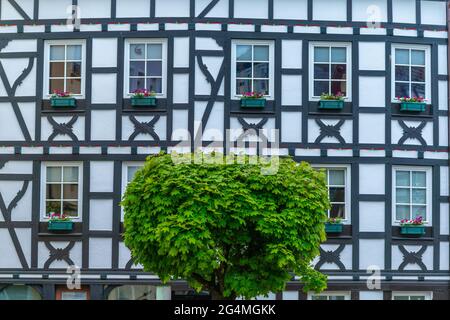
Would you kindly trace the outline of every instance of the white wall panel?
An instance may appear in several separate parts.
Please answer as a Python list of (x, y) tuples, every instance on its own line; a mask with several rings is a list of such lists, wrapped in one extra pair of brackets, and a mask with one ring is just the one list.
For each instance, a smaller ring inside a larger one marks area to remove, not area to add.
[(12, 268), (17, 269), (22, 268), (20, 261), (17, 254), (13, 243), (8, 230), (4, 228), (0, 228), (0, 243), (2, 244), (0, 247), (0, 257), (8, 257), (8, 259), (3, 259), (5, 258), (0, 259), (0, 268)]
[[(14, 8), (10, 3), (8, 0), (2, 0), (1, 3), (1, 12), (0, 19), (3, 20), (22, 20), (24, 19)], [(33, 0), (16, 0), (16, 2), (20, 7), (28, 16), (32, 18), (34, 10), (33, 9)]]
[(127, 17), (149, 17), (150, 11), (150, 0), (133, 0), (131, 5), (129, 0), (117, 0), (117, 14), (116, 14), (118, 18)]
[(306, 20), (307, 18), (307, 0), (298, 0), (294, 1), (290, 0), (274, 0), (274, 19), (285, 19)]
[[(12, 87), (17, 78), (22, 75), (23, 71), (28, 67), (29, 63), (29, 58), (21, 58), (19, 59), (0, 59), (4, 69), (10, 85)], [(17, 88), (15, 96), (34, 96), (36, 93), (36, 59), (34, 59), (33, 67), (30, 72), (27, 76)], [(1, 95), (7, 95), (2, 84), (3, 89), (0, 92)]]
[[(204, 132), (202, 133), (203, 141), (224, 141), (223, 131), (224, 129), (224, 102), (215, 102), (208, 119)], [(207, 106), (207, 102), (195, 102), (194, 122), (194, 132), (198, 132), (205, 111)]]
[(112, 239), (94, 238), (89, 238), (89, 268), (93, 269), (100, 268), (111, 268)]
[(282, 68), (287, 68), (302, 69), (302, 40), (282, 40)]
[(113, 190), (114, 166), (114, 162), (110, 161), (90, 161), (90, 192), (112, 192)]
[(442, 146), (448, 146), (448, 117), (439, 117), (439, 145)]
[(449, 204), (447, 203), (440, 203), (440, 234), (443, 235), (448, 235), (449, 233), (449, 219), (450, 221), (449, 212)]
[(371, 266), (377, 266), (381, 269), (384, 269), (384, 261), (385, 263), (384, 254), (384, 240), (372, 240), (360, 239), (359, 242), (359, 254), (360, 258), (359, 265), (360, 269), (366, 269)]
[(104, 104), (111, 103), (111, 104), (116, 103), (116, 80), (117, 74), (92, 74), (92, 90), (91, 99), (92, 103)]
[[(403, 255), (398, 246), (392, 246), (392, 270), (398, 270), (400, 265), (403, 261)], [(433, 270), (433, 246), (427, 246), (426, 250), (422, 256), (422, 261), (428, 270)], [(404, 245), (405, 249), (409, 252), (418, 252), (422, 246), (414, 246)], [(417, 270), (417, 271), (421, 270), (420, 266), (416, 264), (407, 264), (403, 270)]]
[(385, 226), (385, 202), (360, 202), (359, 205), (360, 229), (361, 232), (384, 232)]
[(439, 45), (438, 48), (438, 74), (443, 75), (447, 75), (448, 73), (448, 60), (447, 45)]
[(92, 38), (92, 67), (117, 67), (117, 38)]
[(178, 37), (174, 38), (174, 67), (189, 67), (189, 38), (187, 37)]
[(385, 114), (367, 114), (359, 113), (359, 142), (365, 144), (385, 144)]
[(362, 107), (385, 107), (385, 77), (373, 77), (359, 76), (359, 101), (361, 102), (358, 104)]
[(359, 294), (359, 300), (383, 300), (383, 291), (360, 291)]
[(91, 110), (91, 140), (115, 140), (115, 132), (116, 114), (116, 110)]
[(438, 81), (438, 85), (439, 103), (439, 110), (448, 110), (448, 82), (446, 81)]
[(90, 199), (89, 216), (89, 230), (99, 230), (112, 231), (113, 202), (112, 200), (106, 199)]
[[(82, 247), (81, 242), (76, 242), (73, 247), (70, 251), (70, 258), (74, 263), (75, 266), (82, 267)], [(50, 255), (49, 249), (45, 246), (44, 242), (38, 242), (38, 268), (44, 268), (45, 262), (49, 259)], [(49, 268), (52, 269), (60, 268), (65, 269), (68, 267), (68, 262), (55, 260), (50, 264)], [(63, 249), (69, 245), (69, 242), (56, 241), (52, 241), (50, 244), (56, 249)]]
[(51, 0), (39, 0), (39, 19), (66, 19), (71, 16), (72, 0), (57, 0), (59, 1)]
[[(220, 0), (209, 12), (206, 16), (207, 17), (216, 17), (227, 18), (228, 16), (229, 4), (229, 0)], [(211, 1), (209, 0), (196, 0), (195, 9), (195, 15), (198, 16), (206, 7)]]
[(416, 8), (415, 4), (416, 0), (395, 0), (397, 1), (392, 1), (393, 11), (393, 22), (398, 23), (415, 23), (416, 21)]
[(385, 42), (359, 42), (359, 70), (385, 70)]
[(359, 173), (359, 189), (360, 194), (385, 194), (385, 168), (384, 164), (360, 164), (359, 167), (360, 172)]
[(431, 1), (427, 0), (427, 1), (421, 0), (421, 23), (423, 24), (446, 25), (446, 2), (442, 1)]
[(13, 109), (10, 103), (0, 103), (0, 141), (4, 140), (5, 141), (18, 141), (25, 140), (21, 130)]
[[(72, 131), (75, 136), (80, 140), (85, 140), (85, 117), (79, 117), (76, 121), (72, 126)], [(53, 128), (49, 121), (48, 121), (47, 117), (41, 117), (41, 140), (46, 142), (48, 138), (53, 132)], [(64, 117), (53, 116), (53, 118), (58, 124), (67, 123), (72, 119), (72, 116), (62, 116)], [(68, 135), (64, 135), (60, 134), (54, 137), (53, 141), (72, 141), (72, 138)]]
[(387, 22), (387, 0), (358, 0), (356, 1), (352, 1), (352, 17), (353, 21), (370, 22), (374, 21), (377, 22)]
[(449, 242), (440, 242), (440, 270), (449, 270), (449, 262), (450, 264), (449, 257)]
[(173, 77), (173, 103), (188, 103), (189, 101), (189, 74), (174, 74)]
[(346, 21), (347, 17), (347, 0), (334, 0), (331, 2), (328, 0), (313, 0), (313, 19), (316, 20), (339, 21)]
[[(340, 254), (340, 260), (347, 270), (352, 268), (352, 245), (346, 245)], [(324, 263), (320, 268), (320, 270), (337, 270), (340, 268), (334, 263)], [(320, 247), (325, 251), (334, 251), (340, 246), (334, 244), (332, 245), (324, 244)], [(318, 255), (312, 262), (313, 265), (315, 265), (319, 262), (320, 258)]]
[(268, 0), (234, 0), (234, 18), (251, 18), (268, 19)]
[[(392, 144), (397, 144), (400, 139), (403, 135), (404, 130), (400, 125), (398, 121), (392, 121)], [(428, 146), (433, 144), (433, 123), (428, 121), (422, 131), (422, 136)], [(421, 145), (420, 141), (416, 139), (408, 139), (403, 143), (406, 145)], [(418, 127), (421, 122), (417, 121), (403, 121), (409, 127)]]
[(78, 0), (79, 11), (81, 19), (94, 18), (109, 18), (111, 15), (111, 0)]
[(281, 142), (301, 142), (302, 134), (301, 130), (302, 116), (302, 112), (282, 112), (281, 117)]
[(440, 169), (440, 195), (443, 196), (448, 196), (449, 194), (449, 185), (448, 180), (449, 182), (449, 167), (447, 166), (441, 166)]
[[(127, 141), (133, 133), (135, 129), (134, 124), (130, 120), (128, 116), (124, 116), (122, 119), (122, 140)], [(160, 119), (155, 123), (153, 127), (155, 132), (159, 137), (160, 140), (166, 140), (166, 123), (167, 119), (166, 116), (160, 116)], [(152, 136), (148, 134), (138, 134), (134, 139), (134, 141), (151, 141), (155, 139)], [(134, 116), (140, 122), (150, 122), (155, 116)]]
[[(352, 143), (353, 138), (352, 131), (353, 130), (352, 125), (353, 121), (349, 120), (346, 120), (340, 129), (340, 134), (346, 143)], [(314, 143), (317, 138), (320, 134), (320, 128), (314, 119), (308, 119), (308, 142)], [(338, 139), (334, 137), (326, 137), (321, 140), (321, 143), (340, 143)], [(320, 119), (326, 125), (335, 125), (340, 121), (335, 119), (331, 120)]]
[(172, 135), (172, 140), (178, 141), (179, 140), (186, 140), (191, 139), (194, 137), (189, 137), (188, 124), (188, 111), (186, 110), (174, 110), (173, 113), (173, 122), (172, 126), (173, 130)]
[(190, 0), (173, 0), (169, 1), (165, 0), (155, 0), (155, 13), (156, 17), (189, 17), (190, 13)]
[(298, 106), (302, 105), (302, 76), (294, 75), (282, 75), (282, 105), (287, 106)]

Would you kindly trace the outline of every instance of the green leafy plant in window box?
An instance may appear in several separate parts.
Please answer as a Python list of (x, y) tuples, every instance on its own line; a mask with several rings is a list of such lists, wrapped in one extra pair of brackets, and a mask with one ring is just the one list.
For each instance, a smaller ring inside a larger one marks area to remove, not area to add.
[(399, 97), (395, 98), (400, 102), (400, 111), (415, 112), (421, 112), (425, 111), (426, 107), (426, 99), (425, 99), (421, 97)]
[(422, 216), (419, 216), (414, 219), (408, 220), (410, 219), (402, 219), (400, 222), (400, 226), (401, 228), (400, 233), (403, 235), (424, 235), (425, 233), (425, 228), (423, 218)]
[(325, 224), (325, 231), (328, 233), (340, 233), (343, 231), (343, 227), (342, 218), (338, 217), (334, 217), (336, 218), (328, 218), (327, 222)]
[(240, 102), (241, 107), (248, 108), (261, 108), (265, 107), (266, 104), (266, 100), (263, 93), (253, 92), (247, 92), (242, 95)]
[(55, 90), (51, 96), (50, 99), (50, 105), (53, 107), (75, 107), (76, 105), (76, 100), (72, 95), (70, 92), (66, 92), (58, 90)]
[(53, 231), (71, 231), (73, 228), (73, 223), (72, 218), (68, 216), (63, 214), (51, 212), (50, 214), (50, 218), (48, 221), (48, 230)]
[(322, 93), (320, 97), (319, 105), (319, 109), (335, 110), (339, 110), (343, 109), (344, 105), (344, 96), (342, 93), (338, 92), (336, 95), (327, 93)]
[(148, 91), (147, 89), (136, 89), (132, 94), (131, 101), (131, 105), (139, 107), (140, 106), (156, 106), (157, 104), (156, 92), (152, 91)]

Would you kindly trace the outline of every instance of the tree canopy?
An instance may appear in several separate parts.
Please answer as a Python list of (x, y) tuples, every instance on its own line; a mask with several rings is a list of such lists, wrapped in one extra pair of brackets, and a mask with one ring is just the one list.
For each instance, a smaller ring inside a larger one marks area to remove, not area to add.
[(326, 286), (326, 276), (315, 270), (310, 263), (319, 253), (319, 244), (325, 240), (324, 224), (329, 203), (324, 174), (315, 170), (307, 163), (297, 163), (289, 157), (279, 159), (278, 173), (270, 175), (261, 174), (261, 164), (251, 164), (248, 157), (244, 157), (246, 163), (230, 163), (230, 155), (227, 163), (174, 163), (172, 155), (161, 154), (148, 157), (144, 166), (127, 186), (122, 203), (125, 212), (124, 223), (125, 227), (124, 242), (131, 251), (134, 262), (142, 264), (145, 271), (156, 273), (164, 283), (171, 279), (185, 279), (195, 290), (208, 290), (214, 299), (234, 299), (238, 297), (250, 298), (284, 290), (286, 281), (291, 280), (294, 275), (299, 276), (304, 285), (304, 290), (322, 291)]

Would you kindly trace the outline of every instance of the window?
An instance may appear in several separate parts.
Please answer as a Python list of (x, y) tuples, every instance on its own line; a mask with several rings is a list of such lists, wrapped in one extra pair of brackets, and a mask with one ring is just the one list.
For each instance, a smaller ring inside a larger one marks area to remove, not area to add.
[(430, 292), (393, 292), (392, 295), (392, 300), (432, 300), (432, 293)]
[(44, 87), (44, 95), (47, 96), (52, 94), (55, 90), (72, 92), (71, 93), (76, 96), (82, 96), (84, 92), (85, 64), (84, 61), (85, 51), (84, 42), (71, 40), (72, 41), (64, 41), (59, 40), (46, 42), (45, 53), (47, 61), (45, 65), (45, 71), (46, 79)]
[(347, 97), (347, 101), (350, 101), (351, 97), (351, 63), (350, 44), (346, 43), (333, 43), (329, 44), (325, 43), (310, 43), (310, 99), (319, 99), (322, 93), (330, 93), (335, 95), (340, 93)]
[(328, 216), (331, 218), (341, 217), (344, 220), (349, 220), (350, 206), (350, 194), (349, 185), (350, 177), (349, 175), (350, 169), (347, 167), (334, 166), (326, 167), (321, 166), (316, 168), (319, 169), (324, 170), (326, 176), (326, 180), (331, 208), (328, 212)]
[(395, 218), (397, 222), (403, 219), (413, 219), (419, 216), (423, 217), (424, 221), (427, 221), (427, 218), (432, 218), (430, 213), (431, 207), (430, 203), (431, 197), (431, 171), (427, 168), (403, 168), (399, 167), (394, 169), (394, 174), (393, 178), (395, 190), (394, 189)]
[(44, 217), (49, 218), (52, 213), (60, 213), (75, 218), (80, 217), (81, 207), (81, 194), (82, 190), (81, 181), (81, 165), (72, 163), (48, 163), (44, 165), (43, 175), (44, 179), (44, 184), (42, 188), (43, 192), (43, 199)]
[(273, 42), (255, 41), (234, 41), (232, 47), (232, 89), (235, 95), (236, 96), (240, 96), (247, 92), (254, 92), (263, 93), (265, 96), (270, 98), (273, 94)]
[(161, 96), (165, 95), (166, 80), (167, 44), (166, 40), (153, 39), (149, 40), (140, 39), (138, 40), (128, 40), (126, 44), (127, 49), (125, 54), (126, 58), (125, 95), (127, 96), (138, 89), (145, 89), (152, 91)]
[(40, 294), (33, 288), (29, 286), (23, 285), (2, 285), (0, 288), (0, 301), (3, 300), (41, 300)]
[(315, 294), (311, 294), (313, 293), (308, 294), (308, 300), (350, 300), (350, 293), (348, 292), (323, 292), (325, 293)]
[(392, 101), (396, 102), (395, 97), (422, 97), (430, 100), (430, 60), (429, 47), (423, 46), (394, 45), (392, 49), (393, 58), (392, 77), (393, 81), (392, 86), (392, 90), (393, 94)]

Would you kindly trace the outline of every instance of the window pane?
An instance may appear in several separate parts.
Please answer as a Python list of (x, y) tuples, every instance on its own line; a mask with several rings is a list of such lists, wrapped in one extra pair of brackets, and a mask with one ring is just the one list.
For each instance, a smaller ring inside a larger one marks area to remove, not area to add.
[(323, 93), (329, 93), (329, 82), (327, 81), (314, 81), (314, 96), (319, 96)]
[(425, 65), (425, 51), (421, 50), (412, 50), (411, 53), (411, 64), (414, 65)]
[(134, 177), (134, 176), (136, 173), (141, 167), (142, 166), (128, 166), (127, 169), (127, 182), (130, 182)]
[(162, 76), (162, 62), (160, 61), (148, 61), (147, 64), (147, 76)]
[(346, 62), (346, 48), (331, 48), (331, 62)]
[(262, 46), (257, 45), (255, 46), (254, 47), (254, 56), (253, 60), (256, 61), (269, 61), (269, 46), (266, 45)]
[(312, 300), (327, 300), (327, 296), (323, 296), (313, 295), (312, 298)]
[(254, 80), (254, 90), (252, 90), (259, 93), (263, 93), (264, 95), (268, 95), (269, 93), (269, 81), (267, 80)]
[(405, 66), (396, 66), (395, 69), (395, 80), (398, 81), (409, 81), (409, 67)]
[(314, 79), (329, 79), (330, 77), (330, 71), (329, 64), (314, 64)]
[(78, 172), (79, 168), (77, 167), (64, 167), (63, 170), (63, 181), (66, 182), (78, 182)]
[(150, 59), (162, 59), (162, 45), (160, 44), (148, 44), (147, 47), (147, 58)]
[(396, 191), (396, 203), (406, 203), (406, 204), (410, 203), (410, 189), (401, 188), (397, 188)]
[(64, 77), (64, 62), (51, 62), (50, 65), (50, 77)]
[(394, 296), (394, 300), (409, 300), (408, 297), (409, 296)]
[(130, 76), (145, 76), (145, 62), (143, 61), (130, 61)]
[(410, 186), (410, 172), (408, 171), (396, 171), (396, 186)]
[(237, 45), (236, 48), (236, 60), (240, 60), (251, 61), (252, 59), (252, 47), (249, 45)]
[(334, 79), (346, 79), (346, 65), (344, 64), (332, 64), (331, 67), (331, 78)]
[(156, 92), (157, 93), (162, 93), (162, 79), (158, 78), (148, 78), (147, 81), (147, 90)]
[(53, 93), (55, 91), (64, 91), (64, 80), (62, 79), (51, 79), (50, 82), (49, 93)]
[(410, 296), (410, 300), (425, 300), (425, 297), (423, 296)]
[(395, 85), (395, 96), (398, 97), (408, 97), (409, 95), (409, 84), (407, 83), (400, 83), (396, 82)]
[(396, 208), (396, 219), (399, 220), (406, 219), (410, 219), (409, 216), (410, 207), (408, 206), (401, 205), (397, 205)]
[(332, 185), (336, 185), (340, 186), (345, 185), (345, 171), (343, 170), (329, 170), (329, 184)]
[(51, 213), (60, 213), (61, 211), (61, 202), (59, 201), (46, 201), (46, 213), (48, 217)]
[(412, 202), (416, 204), (426, 204), (426, 190), (424, 189), (413, 189), (412, 192)]
[(243, 77), (250, 78), (252, 75), (252, 64), (249, 62), (238, 62), (236, 65), (236, 76), (239, 77)]
[(46, 174), (46, 180), (48, 182), (61, 182), (61, 167), (47, 167)]
[(398, 64), (409, 64), (409, 50), (405, 49), (396, 49), (395, 52), (395, 63)]
[(332, 81), (331, 84), (331, 93), (335, 95), (338, 94), (344, 94), (342, 95), (346, 96), (346, 81)]
[(253, 65), (254, 69), (253, 70), (255, 79), (256, 78), (269, 78), (269, 64), (267, 63), (254, 63)]
[(78, 199), (78, 185), (76, 184), (64, 184), (63, 187), (63, 198), (69, 200), (74, 200)]
[(341, 187), (330, 187), (329, 190), (329, 194), (330, 202), (345, 202), (345, 188)]
[(412, 186), (417, 187), (426, 187), (426, 172), (414, 171), (412, 173)]
[(420, 216), (425, 219), (426, 217), (426, 206), (412, 206), (412, 219), (414, 219)]
[(411, 80), (414, 81), (421, 82), (425, 82), (425, 68), (423, 67), (411, 67)]
[(81, 94), (81, 79), (68, 79), (66, 85), (66, 90), (74, 94)]
[(130, 92), (133, 92), (138, 89), (145, 89), (145, 78), (130, 78)]
[(59, 184), (47, 184), (46, 187), (46, 199), (61, 199), (61, 185)]
[(412, 90), (411, 96), (414, 97), (425, 97), (425, 84), (421, 84), (413, 83), (411, 85), (411, 92)]
[(133, 59), (144, 59), (145, 57), (145, 45), (143, 44), (131, 44), (130, 47), (130, 58)]
[(81, 77), (81, 62), (68, 62), (66, 65), (66, 76), (69, 77)]
[(78, 203), (75, 201), (64, 201), (63, 204), (63, 214), (70, 216), (77, 216), (78, 212)]
[(314, 62), (329, 62), (329, 48), (325, 47), (315, 47), (314, 50)]
[(81, 60), (81, 45), (68, 45), (67, 48), (67, 60)]
[(331, 218), (335, 218), (339, 217), (341, 218), (345, 218), (345, 204), (331, 204), (330, 217)]
[(65, 60), (65, 47), (62, 45), (54, 45), (50, 46), (50, 60)]
[(252, 91), (251, 88), (251, 80), (243, 79), (237, 79), (236, 82), (236, 94), (244, 94), (244, 93)]
[(345, 300), (345, 297), (343, 296), (329, 296), (329, 300)]

